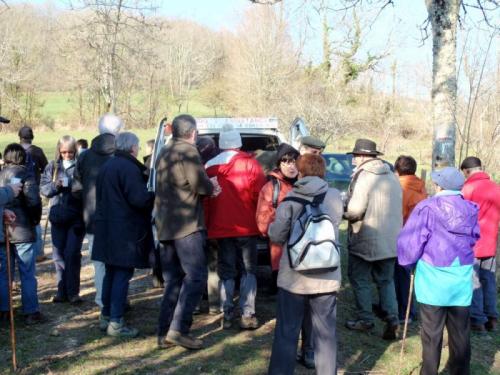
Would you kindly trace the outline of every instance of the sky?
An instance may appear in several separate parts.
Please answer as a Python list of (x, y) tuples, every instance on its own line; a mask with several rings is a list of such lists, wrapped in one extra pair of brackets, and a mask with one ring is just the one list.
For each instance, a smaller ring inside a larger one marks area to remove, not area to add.
[[(423, 42), (420, 26), (424, 24), (427, 14), (424, 0), (396, 0), (393, 6), (388, 6), (381, 12), (372, 3), (370, 10), (361, 14), (369, 26), (365, 28), (361, 56), (365, 56), (368, 51), (373, 54), (388, 52), (388, 56), (376, 67), (375, 82), (380, 88), (388, 92), (392, 89), (392, 80), (390, 76), (390, 66), (397, 60), (397, 90), (399, 94), (412, 97), (429, 97), (432, 67), (432, 46), (430, 38)], [(168, 17), (192, 20), (216, 30), (235, 30), (243, 17), (244, 13), (262, 5), (253, 4), (247, 0), (154, 0), (158, 6), (157, 13)], [(303, 36), (296, 31), (304, 25), (304, 14), (309, 18), (305, 48), (305, 59), (314, 62), (321, 61), (321, 33), (320, 18), (311, 7), (302, 4), (311, 4), (310, 0), (284, 0), (292, 36), (297, 42)], [(470, 37), (476, 49), (486, 49), (487, 39), (483, 34), (475, 32)], [(30, 0), (31, 4), (49, 4), (56, 7), (65, 7), (69, 0)], [(333, 12), (331, 22), (334, 27), (333, 35), (335, 39), (335, 26), (340, 18), (339, 13)], [(498, 47), (498, 37), (490, 53), (495, 63)], [(7, 0), (11, 4), (26, 2), (18, 0)], [(302, 23), (301, 27), (293, 27), (295, 23)], [(461, 40), (459, 46), (457, 53), (460, 53)]]

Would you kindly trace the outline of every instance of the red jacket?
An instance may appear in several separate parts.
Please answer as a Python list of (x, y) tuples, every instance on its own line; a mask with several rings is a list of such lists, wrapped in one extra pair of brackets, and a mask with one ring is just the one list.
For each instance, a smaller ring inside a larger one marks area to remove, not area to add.
[(214, 158), (208, 161), (205, 166), (209, 177), (216, 177), (222, 191), (218, 196), (207, 198), (205, 202), (205, 215), (208, 234), (208, 238), (220, 238), (241, 237), (259, 235), (259, 231), (256, 223), (255, 216), (259, 192), (266, 182), (265, 176), (259, 163), (248, 154), (237, 150), (225, 150)]
[[(266, 237), (270, 223), (274, 221), (276, 210), (273, 206), (273, 198), (274, 188), (273, 181), (268, 181), (263, 187), (259, 195), (259, 197), (256, 214), (256, 222), (261, 234)], [(277, 204), (281, 203), (281, 202), (292, 189), (293, 185), (285, 179), (281, 172), (279, 171), (271, 171), (269, 174), (280, 181), (280, 190), (277, 199)], [(282, 246), (274, 243), (270, 243), (270, 250), (272, 270), (279, 270), (279, 264), (282, 252)]]
[(478, 217), (480, 229), (480, 238), (475, 245), (474, 250), (476, 258), (485, 258), (495, 256), (497, 243), (498, 229), (500, 217), (500, 186), (491, 180), (488, 174), (484, 172), (476, 172), (467, 179), (463, 187), (462, 191), (464, 198), (478, 204), (479, 208), (479, 215)]

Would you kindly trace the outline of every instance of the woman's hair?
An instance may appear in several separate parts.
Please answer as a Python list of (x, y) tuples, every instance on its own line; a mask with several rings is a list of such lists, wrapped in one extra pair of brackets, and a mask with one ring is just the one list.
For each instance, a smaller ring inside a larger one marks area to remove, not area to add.
[(298, 170), (302, 177), (311, 176), (315, 176), (319, 177), (324, 178), (326, 171), (326, 164), (324, 159), (321, 155), (305, 154), (301, 155), (297, 158), (296, 165)]
[(68, 145), (70, 149), (72, 149), (74, 153), (72, 158), (76, 158), (77, 151), (76, 142), (75, 138), (69, 135), (65, 135), (58, 140), (55, 153), (55, 160), (60, 160), (61, 158), (60, 149), (63, 144)]
[(395, 162), (395, 163), (394, 167), (396, 171), (400, 176), (409, 175), (414, 175), (416, 172), (417, 167), (417, 163), (413, 157), (404, 155), (400, 155)]
[(7, 145), (4, 151), (4, 162), (7, 166), (9, 164), (20, 165), (25, 165), (26, 161), (26, 152), (24, 148), (20, 144), (16, 143), (12, 143)]

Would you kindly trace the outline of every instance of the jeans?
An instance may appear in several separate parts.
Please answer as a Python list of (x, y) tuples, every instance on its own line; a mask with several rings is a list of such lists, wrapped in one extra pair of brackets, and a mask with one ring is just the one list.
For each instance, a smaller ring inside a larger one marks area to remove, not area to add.
[(207, 287), (209, 308), (218, 310), (220, 307), (220, 298), (219, 294), (220, 284), (220, 280), (217, 271), (217, 258), (218, 246), (217, 241), (213, 240), (208, 240), (206, 245), (207, 247), (208, 269), (208, 274)]
[[(31, 243), (25, 243), (11, 244), (10, 248), (11, 256), (11, 269), (14, 276), (15, 262), (17, 262), (21, 281), (21, 296), (23, 311), (24, 314), (31, 314), (39, 311), (39, 306), (37, 292), (36, 267), (36, 255), (35, 242)], [(9, 306), (7, 263), (6, 248), (5, 244), (0, 244), (0, 311), (9, 311)]]
[(83, 223), (71, 224), (65, 225), (61, 225), (51, 224), (51, 231), (53, 247), (53, 259), (56, 271), (57, 289), (57, 297), (64, 298), (78, 296), (80, 291), (81, 250), (84, 234), (84, 228)]
[(473, 282), (474, 289), (471, 307), (471, 322), (474, 324), (483, 324), (487, 322), (489, 318), (498, 318), (496, 278), (495, 274), (496, 268), (496, 259), (494, 257), (480, 259), (476, 258), (474, 263)]
[[(406, 268), (399, 265), (396, 260), (394, 274), (394, 279), (395, 289), (398, 305), (399, 319), (400, 321), (405, 319), (408, 302), (411, 272)], [(413, 293), (411, 302), (409, 319), (416, 320), (417, 316), (416, 305), (416, 301)]]
[(449, 357), (448, 366), (450, 375), (468, 375), (470, 371), (471, 348), (470, 343), (470, 326), (469, 307), (444, 307), (421, 304), (419, 305), (421, 324), (422, 357), (423, 361), (420, 375), (434, 375), (438, 374), (442, 347), (443, 335), (443, 331), (445, 324), (448, 332)]
[[(103, 308), (102, 293), (103, 283), (106, 269), (104, 263), (99, 261), (92, 261), (94, 268), (95, 273), (94, 274), (94, 281), (96, 293), (95, 294), (95, 302), (99, 307)], [(87, 234), (89, 249), (89, 253), (92, 254), (93, 245), (94, 239), (94, 234)]]
[(280, 288), (278, 292), (277, 318), (268, 375), (293, 375), (296, 361), (296, 351), (298, 339), (306, 307), (310, 308), (315, 351), (314, 360), (317, 374), (325, 374), (332, 375), (337, 373), (337, 348), (336, 315), (337, 300), (336, 293), (305, 295), (295, 294)]
[(193, 320), (192, 315), (201, 298), (207, 284), (207, 259), (204, 246), (206, 233), (199, 231), (180, 239), (161, 242), (160, 255), (164, 281), (164, 293), (161, 304), (160, 310), (158, 336), (165, 336), (170, 329), (185, 334), (189, 333)]
[(36, 235), (35, 244), (35, 257), (44, 255), (44, 249), (42, 235), (42, 231), (41, 224), (39, 224), (35, 226)]
[(241, 258), (243, 265), (243, 269), (241, 270), (240, 293), (240, 308), (243, 317), (250, 317), (255, 315), (255, 302), (257, 291), (257, 282), (256, 278), (257, 262), (257, 237), (240, 237), (238, 238), (225, 238), (217, 240), (219, 244), (218, 257), (218, 271), (221, 281), (220, 296), (224, 314), (228, 318), (232, 318), (234, 314), (234, 309), (233, 300), (235, 284), (235, 279), (237, 275), (237, 264)]
[(110, 317), (110, 321), (115, 322), (120, 322), (123, 317), (129, 286), (129, 282), (132, 277), (134, 272), (134, 268), (126, 268), (109, 265), (105, 265), (105, 273), (102, 291), (102, 298), (103, 304), (102, 311), (102, 315)]
[(379, 295), (381, 309), (387, 313), (387, 320), (397, 319), (398, 314), (394, 282), (394, 270), (395, 258), (373, 261), (367, 261), (359, 257), (353, 255), (349, 255), (348, 262), (348, 275), (355, 295), (357, 314), (357, 318), (371, 323), (374, 319), (372, 308), (372, 279), (377, 287)]

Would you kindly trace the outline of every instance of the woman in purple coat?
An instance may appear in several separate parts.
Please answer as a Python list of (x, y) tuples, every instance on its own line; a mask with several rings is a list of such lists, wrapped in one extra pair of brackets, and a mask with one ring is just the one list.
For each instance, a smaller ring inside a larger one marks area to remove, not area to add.
[(472, 277), (474, 259), (473, 246), (479, 237), (478, 214), (477, 205), (463, 199), (460, 191), (464, 183), (463, 175), (456, 168), (447, 167), (438, 171), (432, 172), (431, 177), (435, 187), (436, 195), (420, 202), (415, 208), (398, 237), (398, 259), (400, 266), (415, 267), (415, 294), (419, 305), (421, 321), (421, 336), (423, 351), (422, 375), (434, 375), (438, 373), (442, 345), (443, 329), (446, 324), (449, 342), (449, 373), (453, 375), (466, 375), (470, 373), (470, 306), (473, 292)]

